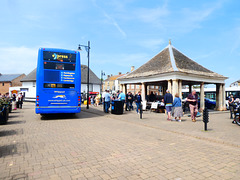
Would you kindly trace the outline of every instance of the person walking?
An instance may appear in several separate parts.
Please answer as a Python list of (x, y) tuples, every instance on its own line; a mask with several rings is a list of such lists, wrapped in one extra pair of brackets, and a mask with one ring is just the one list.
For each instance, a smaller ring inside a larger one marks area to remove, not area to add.
[(234, 106), (233, 108), (234, 103), (234, 99), (233, 95), (230, 95), (230, 98), (228, 99), (230, 114), (230, 119), (233, 119), (233, 110)]
[(173, 104), (173, 115), (172, 115), (175, 119), (176, 121), (178, 116), (179, 119), (178, 122), (181, 122), (181, 117), (183, 116), (182, 103), (181, 99), (179, 98), (179, 94), (177, 93), (176, 92)]
[(16, 110), (17, 109), (16, 100), (16, 94), (14, 93), (12, 97), (12, 106), (13, 110)]
[(198, 95), (196, 94), (196, 90), (193, 90), (192, 93), (189, 94), (187, 98), (187, 100), (189, 103), (189, 107), (190, 109), (192, 122), (196, 122), (196, 116), (198, 112)]
[(107, 92), (107, 90), (104, 90), (106, 91), (102, 93), (102, 102), (103, 106), (103, 110), (106, 114), (105, 107), (105, 95)]
[(18, 96), (18, 100), (19, 108), (22, 109), (23, 99), (22, 93), (20, 92)]
[(166, 119), (169, 121), (171, 121), (171, 114), (173, 99), (173, 97), (169, 90), (166, 90), (166, 93), (164, 97), (165, 108), (166, 108), (168, 118)]
[(91, 107), (92, 106), (94, 106), (94, 96), (90, 96)]
[(109, 94), (109, 90), (107, 90), (105, 94), (105, 99), (104, 100), (105, 104), (104, 102), (105, 106), (105, 113), (109, 113), (109, 109), (110, 105), (111, 95)]
[(135, 96), (134, 100), (135, 98), (136, 107), (137, 105), (136, 111), (139, 115), (140, 112), (138, 111), (140, 110), (140, 106), (142, 101), (141, 94), (140, 90)]
[(121, 102), (122, 100), (122, 106), (124, 107), (125, 102), (126, 100), (126, 96), (123, 92), (122, 90), (121, 93), (120, 93), (118, 98)]
[(98, 106), (100, 101), (100, 94), (98, 94), (95, 99), (95, 106)]

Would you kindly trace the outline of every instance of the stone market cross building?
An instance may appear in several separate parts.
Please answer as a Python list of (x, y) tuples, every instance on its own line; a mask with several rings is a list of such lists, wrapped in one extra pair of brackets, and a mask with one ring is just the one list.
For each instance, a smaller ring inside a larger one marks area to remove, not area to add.
[(189, 86), (189, 93), (191, 93), (193, 85), (200, 85), (200, 110), (203, 110), (205, 105), (204, 100), (204, 85), (209, 84), (216, 84), (216, 110), (225, 110), (225, 80), (228, 78), (205, 68), (186, 56), (182, 53), (172, 46), (171, 42), (169, 40), (169, 45), (158, 54), (150, 60), (134, 71), (126, 75), (119, 78), (121, 86), (121, 90), (126, 93), (127, 88), (125, 87), (129, 84), (137, 84), (142, 85), (142, 96), (143, 102), (146, 102), (146, 98), (147, 86), (156, 85), (161, 86), (164, 93), (168, 88), (174, 97), (177, 92), (182, 99), (182, 86), (187, 85)]

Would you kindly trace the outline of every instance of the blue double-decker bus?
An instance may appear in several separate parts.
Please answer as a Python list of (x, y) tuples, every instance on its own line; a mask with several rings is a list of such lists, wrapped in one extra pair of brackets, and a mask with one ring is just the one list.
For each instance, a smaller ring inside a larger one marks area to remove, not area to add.
[(79, 113), (81, 110), (81, 74), (80, 53), (77, 51), (59, 49), (47, 48), (40, 48), (38, 54), (38, 60), (36, 76), (36, 100), (35, 113), (43, 115), (57, 113)]

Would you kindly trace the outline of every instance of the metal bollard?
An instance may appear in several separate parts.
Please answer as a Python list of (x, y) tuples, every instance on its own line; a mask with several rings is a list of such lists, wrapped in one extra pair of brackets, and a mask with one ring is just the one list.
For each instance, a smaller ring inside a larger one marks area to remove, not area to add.
[(204, 126), (204, 130), (207, 131), (207, 124), (209, 121), (209, 113), (207, 108), (205, 106), (205, 109), (203, 111), (203, 118)]
[(140, 119), (142, 119), (142, 112), (143, 114), (142, 108), (142, 104), (140, 104)]

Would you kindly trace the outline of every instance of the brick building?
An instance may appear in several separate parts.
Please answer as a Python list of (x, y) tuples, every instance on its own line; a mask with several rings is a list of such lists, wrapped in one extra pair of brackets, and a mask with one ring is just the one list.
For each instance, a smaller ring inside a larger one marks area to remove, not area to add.
[(102, 86), (103, 91), (107, 90), (108, 88), (108, 90), (118, 92), (116, 91), (120, 90), (120, 88), (118, 78), (125, 75), (126, 74), (122, 74), (120, 71), (118, 74), (119, 75), (109, 75), (108, 74), (107, 79), (106, 78), (103, 82), (103, 88)]
[(0, 74), (0, 92), (1, 94), (5, 94), (5, 93), (9, 92), (9, 88), (15, 86), (22, 86), (22, 82), (19, 81), (27, 75), (23, 74)]

